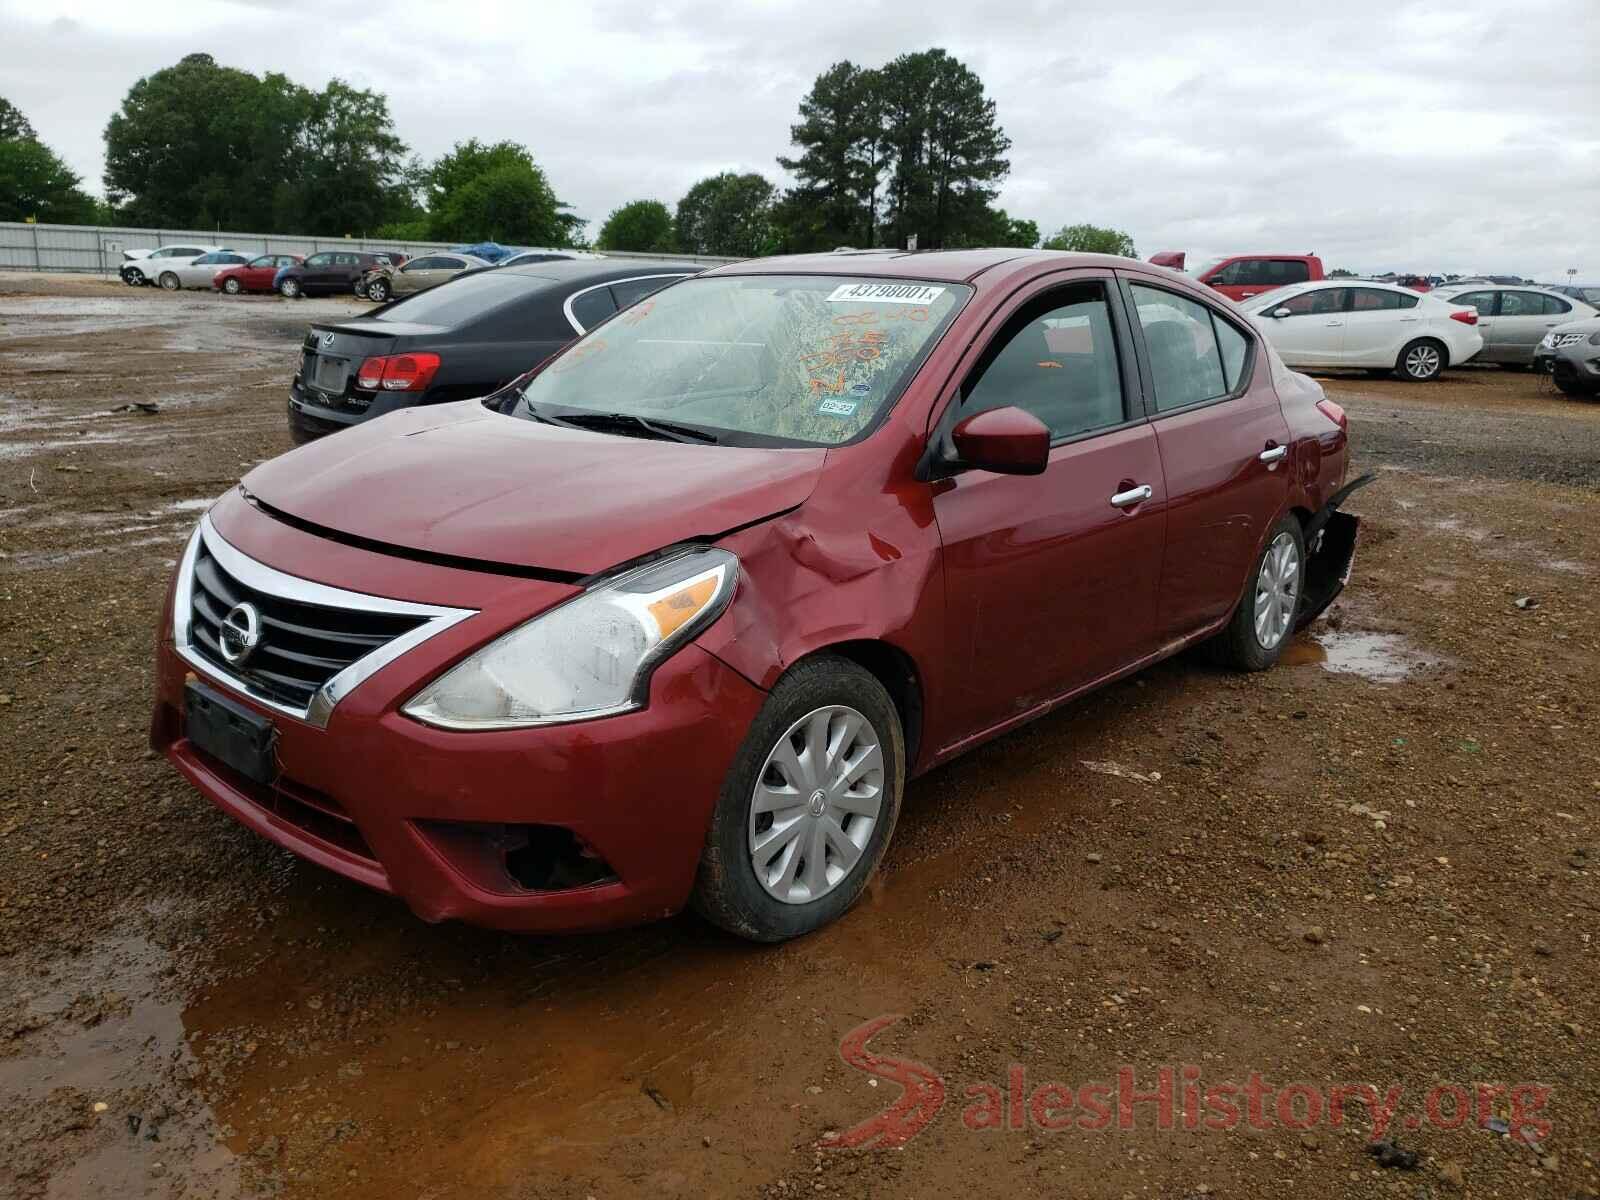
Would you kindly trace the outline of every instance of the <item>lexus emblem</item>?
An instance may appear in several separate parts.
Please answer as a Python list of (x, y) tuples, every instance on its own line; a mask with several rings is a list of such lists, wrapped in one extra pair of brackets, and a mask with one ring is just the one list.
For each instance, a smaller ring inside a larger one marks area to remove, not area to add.
[(322, 335), (321, 339), (323, 347), (331, 347), (335, 339), (335, 334), (332, 332), (327, 332)]
[(220, 625), (218, 635), (221, 654), (230, 665), (240, 666), (250, 657), (261, 641), (261, 628), (259, 612), (251, 603), (245, 602), (236, 605), (225, 615)]

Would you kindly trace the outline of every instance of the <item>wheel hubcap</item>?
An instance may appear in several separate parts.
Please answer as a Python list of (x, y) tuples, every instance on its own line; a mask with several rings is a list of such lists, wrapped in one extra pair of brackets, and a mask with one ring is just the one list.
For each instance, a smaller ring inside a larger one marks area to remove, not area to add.
[(1440, 365), (1439, 351), (1430, 346), (1419, 346), (1412, 348), (1407, 357), (1407, 369), (1413, 376), (1426, 377), (1436, 373)]
[(1264, 650), (1272, 650), (1282, 641), (1293, 621), (1298, 601), (1301, 565), (1299, 550), (1292, 535), (1286, 532), (1278, 535), (1268, 548), (1259, 572), (1254, 604), (1255, 628), (1258, 641)]
[(748, 846), (755, 875), (767, 893), (785, 904), (803, 904), (819, 899), (839, 886), (858, 866), (880, 816), (885, 778), (881, 742), (867, 718), (852, 708), (837, 705), (819, 708), (796, 721), (771, 750), (755, 785), (750, 810)]

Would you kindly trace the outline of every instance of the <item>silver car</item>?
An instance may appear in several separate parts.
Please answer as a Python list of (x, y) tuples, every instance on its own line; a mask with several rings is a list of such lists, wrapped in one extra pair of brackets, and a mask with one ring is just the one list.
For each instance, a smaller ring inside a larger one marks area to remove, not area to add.
[(1539, 344), (1534, 357), (1535, 364), (1541, 371), (1551, 374), (1557, 387), (1566, 395), (1587, 398), (1600, 397), (1600, 318), (1589, 318), (1558, 326), (1545, 335)]
[(177, 290), (183, 288), (211, 288), (213, 280), (217, 273), (229, 267), (244, 265), (250, 262), (249, 256), (228, 249), (202, 255), (186, 263), (176, 263), (161, 270), (156, 279), (158, 285), (168, 290)]
[(1477, 328), (1485, 343), (1476, 360), (1523, 368), (1533, 365), (1535, 351), (1544, 336), (1559, 325), (1600, 315), (1600, 309), (1550, 289), (1529, 285), (1450, 284), (1433, 290), (1430, 295), (1456, 304), (1475, 307), (1479, 316)]

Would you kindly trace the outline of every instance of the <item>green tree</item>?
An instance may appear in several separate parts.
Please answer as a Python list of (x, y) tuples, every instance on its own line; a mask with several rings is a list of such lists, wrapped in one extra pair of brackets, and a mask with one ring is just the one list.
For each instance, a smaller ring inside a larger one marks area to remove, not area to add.
[(800, 123), (791, 126), (791, 140), (801, 151), (794, 157), (779, 157), (778, 163), (797, 177), (798, 183), (784, 197), (783, 220), (791, 239), (806, 249), (825, 249), (847, 244), (869, 249), (878, 243), (878, 195), (883, 167), (880, 89), (876, 72), (842, 60), (817, 77), (810, 92), (799, 102)]
[(247, 71), (219, 66), (209, 54), (195, 53), (136, 82), (107, 126), (104, 182), (108, 198), (130, 222), (157, 225), (227, 225), (234, 228), (258, 228), (271, 223), (274, 196), (280, 184), (297, 178), (296, 139), (310, 109), (311, 94), (280, 74), (259, 78)]
[(921, 249), (967, 244), (992, 222), (990, 205), (1010, 167), (1005, 155), (1012, 143), (997, 123), (994, 102), (986, 97), (981, 78), (941, 48), (901, 55), (877, 72), (887, 170), (884, 244), (903, 247), (914, 234)]
[(672, 216), (665, 204), (654, 200), (639, 200), (625, 204), (612, 212), (602, 227), (596, 241), (597, 248), (604, 250), (647, 252), (671, 252), (676, 242)]
[(38, 140), (27, 118), (10, 102), (0, 97), (0, 220), (17, 221), (31, 219), (44, 222), (69, 223), (90, 223), (98, 217), (98, 203), (80, 188), (80, 178), (52, 151)]
[(524, 146), (507, 141), (489, 145), (470, 138), (436, 161), (426, 176), (430, 233), (437, 240), (470, 240), (489, 239), (520, 244), (562, 246), (571, 245), (581, 232), (584, 221), (569, 211), (571, 207), (557, 198), (547, 178)]
[(1328, 273), (1328, 278), (1355, 278), (1355, 272), (1342, 268), (1337, 268)]
[(79, 177), (49, 148), (32, 138), (0, 139), (0, 220), (21, 221), (31, 218), (37, 221), (74, 224), (93, 222), (98, 215), (96, 201), (79, 188)]
[(0, 97), (0, 141), (8, 141), (18, 139), (36, 140), (35, 131), (22, 112), (4, 97)]
[(687, 253), (739, 257), (754, 257), (771, 252), (777, 246), (773, 220), (776, 189), (759, 174), (725, 172), (701, 180), (691, 187), (678, 204), (675, 222), (679, 247)]
[(1064, 227), (1042, 244), (1044, 249), (1115, 255), (1132, 258), (1137, 257), (1133, 240), (1130, 235), (1115, 229), (1098, 227), (1090, 224), (1077, 224)]
[(295, 212), (280, 215), (279, 227), (343, 234), (362, 234), (391, 219), (402, 219), (416, 207), (409, 193), (405, 144), (394, 134), (386, 97), (333, 79), (321, 93), (313, 96), (296, 141), (295, 157), (299, 167), (297, 185), (283, 202)]

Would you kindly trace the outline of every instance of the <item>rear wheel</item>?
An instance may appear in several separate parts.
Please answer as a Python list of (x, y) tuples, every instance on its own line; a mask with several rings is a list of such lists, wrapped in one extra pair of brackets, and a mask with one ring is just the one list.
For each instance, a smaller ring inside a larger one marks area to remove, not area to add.
[(838, 918), (856, 901), (882, 857), (898, 816), (905, 769), (904, 736), (898, 712), (881, 682), (856, 662), (824, 654), (797, 664), (777, 683), (754, 722), (727, 775), (709, 829), (692, 900), (698, 911), (723, 929), (757, 941), (776, 942), (808, 933)]
[(168, 271), (161, 274), (158, 280), (159, 286), (165, 290), (178, 290), (180, 287), (180, 281), (178, 277), (175, 273)]
[(367, 286), (367, 296), (370, 300), (380, 303), (386, 303), (390, 297), (391, 291), (389, 282), (385, 279), (380, 277), (371, 281)]
[(363, 279), (358, 277), (355, 281), (353, 287), (354, 295), (358, 298), (364, 299), (367, 298), (367, 286)]
[(1408, 343), (1401, 351), (1396, 364), (1396, 373), (1403, 379), (1413, 382), (1427, 382), (1436, 380), (1448, 363), (1448, 352), (1442, 343), (1430, 338), (1421, 338)]
[(1293, 632), (1304, 588), (1305, 550), (1302, 529), (1294, 515), (1285, 515), (1274, 527), (1250, 575), (1230, 624), (1208, 644), (1213, 656), (1219, 663), (1246, 671), (1261, 671), (1275, 664)]
[(223, 291), (230, 295), (238, 295), (242, 290), (242, 286), (238, 277), (230, 277), (224, 280), (223, 287)]
[(291, 278), (286, 278), (279, 283), (278, 290), (283, 297), (291, 299), (301, 297), (301, 286), (298, 280)]

